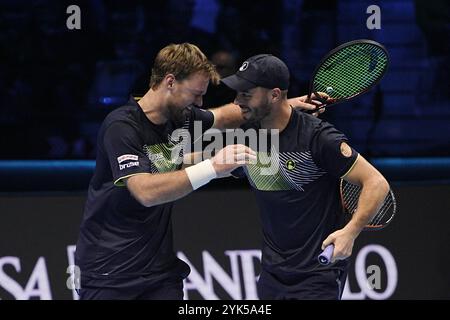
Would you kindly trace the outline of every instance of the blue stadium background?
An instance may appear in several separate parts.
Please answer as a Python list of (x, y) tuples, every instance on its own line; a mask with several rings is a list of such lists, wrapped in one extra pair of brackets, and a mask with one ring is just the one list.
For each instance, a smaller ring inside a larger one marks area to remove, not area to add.
[[(307, 93), (309, 78), (320, 58), (331, 49), (346, 41), (363, 38), (377, 40), (388, 49), (391, 59), (390, 68), (379, 86), (369, 93), (349, 103), (329, 108), (322, 117), (331, 122), (349, 137), (352, 145), (374, 164), (389, 180), (399, 202), (399, 211), (391, 226), (381, 233), (363, 233), (355, 246), (354, 257), (365, 244), (379, 244), (389, 249), (398, 264), (398, 286), (390, 299), (449, 299), (450, 276), (447, 267), (450, 257), (445, 249), (450, 243), (448, 230), (450, 203), (447, 197), (450, 186), (450, 49), (450, 2), (444, 0), (386, 1), (328, 0), (324, 1), (302, 0), (247, 1), (231, 0), (176, 0), (130, 1), (108, 0), (61, 1), (39, 0), (0, 0), (0, 181), (0, 214), (0, 299), (23, 299), (34, 270), (45, 257), (48, 271), (40, 269), (39, 276), (50, 279), (53, 299), (71, 299), (76, 297), (66, 286), (67, 250), (75, 244), (89, 180), (94, 170), (97, 132), (105, 116), (126, 101), (130, 94), (141, 95), (147, 90), (153, 58), (161, 48), (170, 43), (191, 42), (197, 44), (217, 66), (223, 76), (233, 73), (248, 56), (259, 53), (272, 53), (284, 59), (291, 70), (290, 97)], [(253, 250), (259, 247), (258, 213), (247, 184), (230, 178), (218, 180), (176, 203), (174, 217), (175, 247), (188, 255), (199, 269), (202, 265), (201, 253), (210, 252), (226, 270), (229, 263), (225, 254), (228, 250)], [(214, 107), (231, 101), (235, 96), (226, 87), (209, 87), (203, 108)], [(74, 3), (81, 8), (81, 30), (68, 30), (66, 8)], [(368, 30), (366, 24), (370, 4), (381, 8), (381, 29)], [(228, 299), (228, 295), (219, 293), (218, 297)]]
[[(308, 81), (314, 67), (327, 51), (346, 41), (362, 38), (374, 39), (387, 47), (391, 57), (391, 68), (376, 90), (350, 103), (329, 110), (324, 117), (348, 135), (356, 148), (368, 157), (450, 156), (449, 59), (449, 3), (443, 0), (425, 1), (352, 1), (315, 1), (305, 0), (263, 1), (179, 0), (161, 1), (15, 1), (1, 0), (0, 5), (0, 82), (1, 102), (0, 125), (3, 131), (0, 150), (2, 159), (95, 159), (95, 136), (102, 120), (107, 113), (125, 101), (130, 93), (139, 95), (146, 91), (152, 62), (158, 50), (168, 43), (186, 41), (196, 43), (218, 66), (224, 76), (236, 69), (245, 58), (255, 53), (268, 52), (282, 57), (290, 67), (292, 75), (290, 96), (306, 94)], [(234, 95), (225, 88), (211, 88), (205, 99), (205, 108), (228, 102)], [(68, 30), (66, 26), (66, 7), (75, 3), (81, 8), (81, 30)], [(374, 4), (381, 8), (381, 29), (369, 30), (366, 25), (368, 7)]]

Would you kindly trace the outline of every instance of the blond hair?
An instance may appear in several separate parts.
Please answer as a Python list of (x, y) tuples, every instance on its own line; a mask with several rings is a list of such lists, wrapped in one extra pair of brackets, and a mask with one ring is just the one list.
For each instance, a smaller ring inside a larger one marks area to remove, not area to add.
[(157, 88), (167, 74), (173, 74), (177, 80), (181, 81), (187, 78), (194, 73), (201, 72), (205, 73), (215, 85), (219, 83), (220, 77), (215, 67), (207, 58), (201, 50), (195, 45), (188, 43), (183, 43), (181, 44), (171, 44), (163, 48), (157, 55), (152, 69), (152, 73), (150, 81), (150, 88), (155, 89)]

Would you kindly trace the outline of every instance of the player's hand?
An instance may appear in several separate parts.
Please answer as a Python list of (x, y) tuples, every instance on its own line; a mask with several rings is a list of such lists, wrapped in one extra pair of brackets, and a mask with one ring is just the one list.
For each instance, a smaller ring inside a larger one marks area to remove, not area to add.
[[(288, 100), (289, 104), (293, 106), (293, 107), (300, 108), (304, 110), (314, 110), (318, 108), (318, 107), (322, 105), (322, 102), (318, 100), (316, 95), (314, 93), (311, 98), (308, 100), (308, 96), (306, 95), (289, 99)], [(332, 100), (326, 93), (320, 92), (319, 91), (319, 95), (322, 100), (326, 100), (328, 104), (330, 102), (331, 104)], [(325, 111), (325, 107), (312, 114), (315, 116), (317, 116)]]
[(244, 145), (240, 144), (234, 145), (229, 145), (220, 150), (215, 156), (210, 159), (216, 172), (218, 178), (229, 176), (231, 171), (232, 171), (239, 167), (249, 163), (256, 163), (256, 152)]
[(333, 254), (331, 258), (332, 263), (338, 260), (342, 260), (347, 258), (351, 256), (354, 242), (357, 236), (353, 233), (344, 228), (331, 233), (323, 242), (322, 245), (322, 251), (329, 245), (333, 243), (334, 245), (334, 249)]

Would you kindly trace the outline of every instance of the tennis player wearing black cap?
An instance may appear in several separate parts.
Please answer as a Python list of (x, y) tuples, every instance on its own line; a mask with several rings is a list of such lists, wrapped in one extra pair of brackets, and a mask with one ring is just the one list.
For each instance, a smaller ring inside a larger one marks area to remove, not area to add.
[[(242, 123), (242, 116), (238, 106), (231, 104), (206, 111), (196, 107), (202, 105), (209, 82), (218, 82), (219, 76), (215, 68), (197, 46), (189, 43), (168, 45), (159, 52), (153, 65), (149, 91), (137, 102), (132, 97), (127, 104), (111, 112), (105, 119), (99, 131), (95, 172), (90, 182), (87, 200), (76, 247), (75, 261), (80, 270), (81, 287), (78, 291), (81, 299), (183, 299), (183, 280), (190, 272), (188, 265), (176, 257), (173, 247), (171, 215), (174, 201), (185, 196), (213, 179), (225, 176), (231, 171), (242, 165), (254, 156), (250, 149), (241, 145), (229, 145), (218, 151), (213, 158), (204, 160), (186, 168), (182, 168), (183, 149), (179, 149), (182, 140), (173, 136), (174, 131), (193, 136), (194, 122), (200, 122), (204, 131), (212, 127), (220, 129), (238, 126)], [(291, 101), (299, 106), (310, 110), (315, 106), (304, 102), (305, 96)]]
[[(233, 175), (246, 176), (255, 192), (260, 211), (264, 240), (262, 252), (262, 270), (258, 283), (258, 294), (261, 299), (340, 299), (346, 278), (349, 257), (355, 240), (384, 198), (389, 188), (383, 176), (349, 145), (346, 137), (328, 123), (291, 107), (286, 97), (289, 84), (289, 71), (285, 63), (273, 55), (261, 54), (247, 59), (235, 74), (221, 80), (228, 86), (238, 92), (234, 102), (240, 106), (244, 118), (256, 128), (269, 129), (279, 129), (279, 150), (272, 150), (268, 155), (258, 149), (258, 159), (269, 157), (277, 162), (277, 169), (269, 175), (263, 174), (261, 161), (236, 170)], [(339, 181), (340, 177), (363, 187), (356, 213), (348, 224), (343, 217), (339, 194)], [(335, 247), (331, 266), (321, 266), (316, 259), (323, 248), (333, 242)]]

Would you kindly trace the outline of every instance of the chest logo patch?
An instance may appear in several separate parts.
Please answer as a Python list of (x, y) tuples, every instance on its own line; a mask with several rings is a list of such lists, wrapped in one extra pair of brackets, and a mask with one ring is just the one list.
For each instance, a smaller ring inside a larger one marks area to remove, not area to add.
[(296, 166), (295, 161), (294, 161), (290, 159), (288, 160), (287, 160), (285, 164), (287, 169), (291, 171), (292, 170), (294, 170)]

